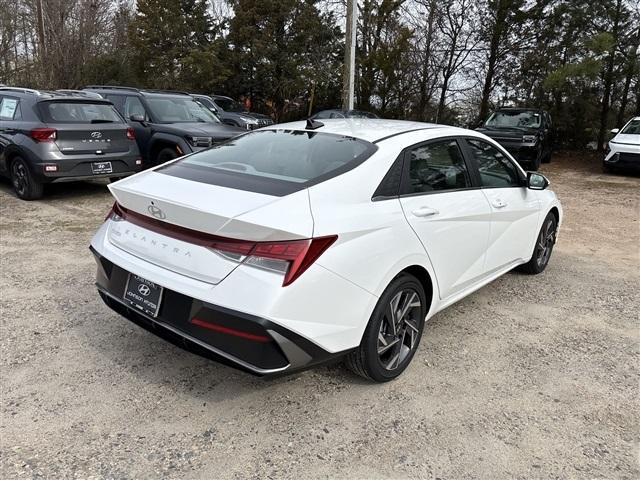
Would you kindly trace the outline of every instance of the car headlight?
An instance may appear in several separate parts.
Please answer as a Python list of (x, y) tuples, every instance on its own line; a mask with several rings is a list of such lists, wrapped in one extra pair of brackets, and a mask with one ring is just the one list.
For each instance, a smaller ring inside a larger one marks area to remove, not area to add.
[(245, 122), (248, 124), (254, 125), (258, 124), (258, 120), (252, 117), (244, 116), (239, 117)]
[(186, 138), (192, 146), (199, 147), (210, 147), (212, 143), (212, 137), (206, 136), (187, 136)]
[(526, 144), (534, 145), (536, 144), (538, 139), (536, 135), (523, 135), (522, 140), (523, 143)]

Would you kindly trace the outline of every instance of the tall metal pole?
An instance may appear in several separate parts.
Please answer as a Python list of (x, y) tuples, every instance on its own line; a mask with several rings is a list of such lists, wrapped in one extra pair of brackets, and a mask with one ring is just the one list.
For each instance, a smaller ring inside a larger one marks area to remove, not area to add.
[(346, 22), (345, 51), (343, 81), (342, 108), (350, 110), (354, 108), (354, 94), (355, 72), (356, 35), (357, 25), (357, 0), (347, 0), (347, 17)]

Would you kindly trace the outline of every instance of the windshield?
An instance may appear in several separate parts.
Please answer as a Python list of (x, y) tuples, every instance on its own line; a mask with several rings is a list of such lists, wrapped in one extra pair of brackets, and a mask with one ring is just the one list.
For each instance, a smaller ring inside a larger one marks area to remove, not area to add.
[(531, 111), (519, 111), (499, 111), (492, 114), (484, 125), (488, 127), (505, 128), (538, 128), (541, 124), (541, 116), (539, 113)]
[(245, 112), (244, 108), (237, 102), (229, 98), (216, 98), (215, 101), (220, 108), (225, 111), (232, 112)]
[(105, 123), (122, 123), (122, 119), (111, 104), (99, 104), (76, 102), (40, 102), (40, 109), (46, 123), (74, 123), (78, 124)]
[[(346, 136), (313, 132), (289, 130), (257, 130), (235, 138), (204, 151), (193, 154), (160, 169), (164, 173), (182, 176), (181, 171), (191, 178), (196, 178), (200, 181), (242, 189), (241, 183), (251, 184), (253, 191), (262, 191), (265, 186), (276, 184), (291, 187), (293, 191), (314, 182), (330, 178), (353, 168), (371, 155), (376, 148), (371, 143)], [(223, 180), (231, 177), (236, 180)]]
[(625, 134), (633, 134), (640, 135), (640, 120), (631, 120), (622, 130), (620, 133)]
[(147, 101), (153, 117), (160, 123), (184, 123), (191, 122), (214, 123), (220, 123), (216, 116), (190, 97), (148, 97)]

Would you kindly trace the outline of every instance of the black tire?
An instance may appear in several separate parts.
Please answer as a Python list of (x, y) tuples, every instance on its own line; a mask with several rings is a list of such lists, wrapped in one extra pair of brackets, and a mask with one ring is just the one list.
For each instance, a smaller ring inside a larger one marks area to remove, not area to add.
[(528, 274), (538, 274), (544, 271), (549, 261), (555, 244), (557, 229), (557, 222), (553, 213), (549, 213), (545, 219), (539, 232), (536, 238), (536, 242), (533, 254), (529, 262), (520, 266), (519, 270)]
[(603, 163), (602, 168), (603, 173), (614, 173), (614, 168), (611, 166)]
[(18, 197), (24, 200), (34, 200), (39, 199), (43, 196), (44, 190), (43, 184), (35, 180), (26, 162), (20, 157), (15, 157), (11, 162), (10, 174), (13, 187), (15, 192)]
[(176, 158), (179, 156), (174, 147), (169, 148), (165, 148), (159, 151), (155, 162), (156, 165), (159, 165)]
[(542, 160), (542, 163), (549, 164), (547, 163), (551, 163), (552, 155), (552, 154), (550, 151), (547, 155), (546, 154)]
[[(392, 281), (380, 298), (373, 312), (363, 336), (360, 346), (346, 357), (345, 362), (348, 368), (360, 376), (376, 382), (384, 382), (392, 380), (399, 376), (409, 365), (419, 345), (423, 330), (428, 305), (423, 287), (413, 275), (401, 274)], [(398, 316), (405, 309), (405, 314)], [(415, 304), (419, 299), (419, 305)]]

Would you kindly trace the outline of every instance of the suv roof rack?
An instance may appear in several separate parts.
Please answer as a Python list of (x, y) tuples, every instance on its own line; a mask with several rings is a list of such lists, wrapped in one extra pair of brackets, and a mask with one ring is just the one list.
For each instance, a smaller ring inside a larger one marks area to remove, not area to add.
[(104, 85), (89, 85), (83, 88), (86, 89), (102, 89), (123, 90), (139, 92), (141, 91), (140, 89), (133, 87), (122, 86)]
[(190, 93), (182, 91), (178, 91), (161, 89), (144, 89), (141, 91), (145, 92), (152, 93), (171, 94), (182, 95), (191, 95)]
[(82, 90), (70, 89), (59, 89), (52, 92), (51, 93), (58, 95), (68, 96), (72, 97), (81, 98), (104, 99), (101, 95), (95, 92)]
[(38, 90), (28, 88), (20, 87), (2, 86), (1, 85), (0, 90), (5, 91), (14, 91), (24, 93), (28, 93), (37, 95), (50, 94), (49, 92), (45, 92)]

